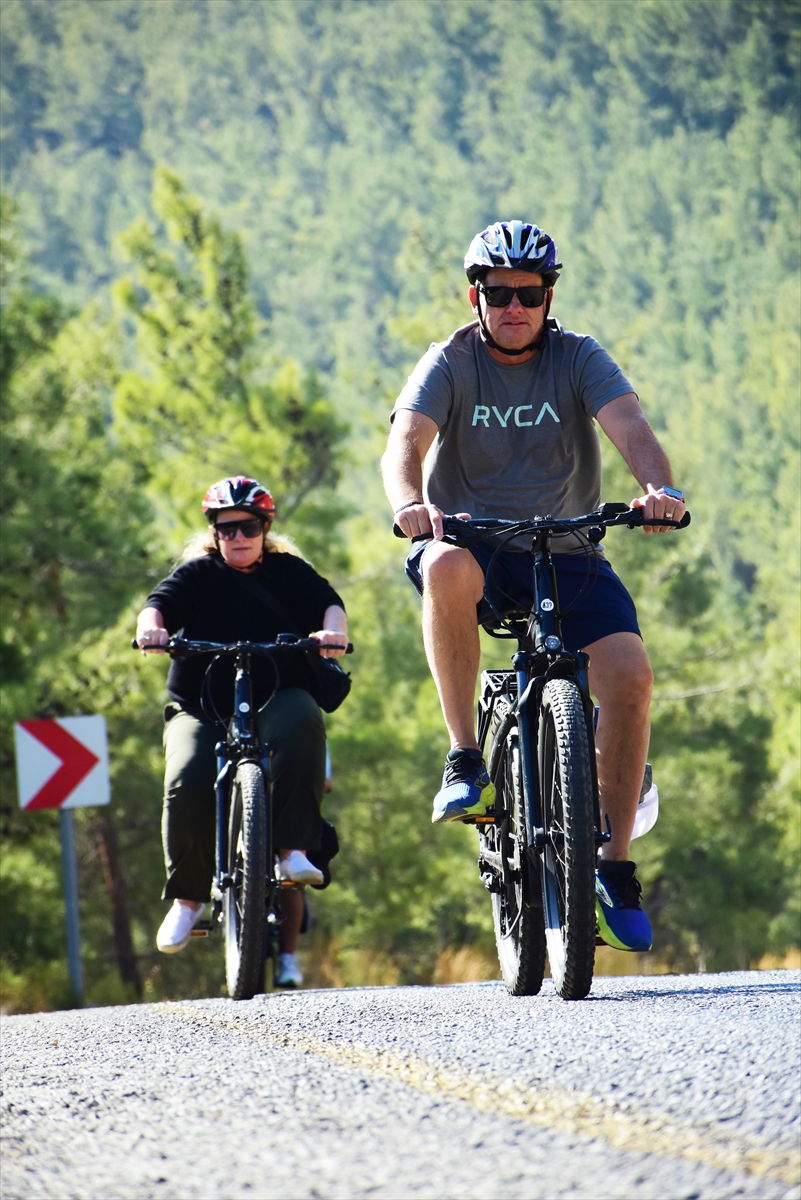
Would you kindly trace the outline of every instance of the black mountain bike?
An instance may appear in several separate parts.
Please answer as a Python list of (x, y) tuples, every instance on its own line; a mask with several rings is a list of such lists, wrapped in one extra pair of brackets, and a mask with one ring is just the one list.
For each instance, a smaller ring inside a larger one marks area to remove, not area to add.
[[(551, 542), (562, 534), (579, 532), (584, 537), (588, 559), (587, 588), (592, 587), (594, 549), (610, 526), (644, 524), (640, 510), (609, 502), (593, 513), (563, 521), (549, 516), (528, 521), (444, 518), (444, 541), (464, 548), (477, 541), (498, 540), (496, 554), (513, 538), (530, 537), (533, 556), (533, 602), (530, 612), (497, 613), (484, 626), (492, 636), (518, 640), (512, 669), (482, 672), (476, 731), (497, 795), (485, 816), (467, 819), (479, 827), (479, 872), (491, 897), (498, 956), (506, 989), (513, 995), (537, 994), (543, 981), (546, 948), (555, 990), (565, 999), (582, 999), (592, 984), (596, 940), (595, 871), (598, 848), (612, 836), (601, 824), (594, 738), (594, 707), (588, 687), (588, 655), (564, 650)], [(687, 512), (681, 522), (658, 520), (648, 524), (685, 528), (691, 520)], [(486, 579), (491, 580), (493, 558)]]
[[(263, 990), (266, 961), (277, 959), (281, 913), (278, 898), (281, 890), (300, 886), (276, 877), (277, 848), (273, 845), (271, 755), (269, 746), (258, 741), (252, 697), (251, 660), (257, 656), (271, 658), (278, 678), (277, 660), (285, 652), (319, 654), (320, 644), (314, 639), (279, 633), (276, 643), (241, 642), (225, 644), (172, 637), (163, 648), (174, 658), (214, 654), (205, 677), (201, 701), (205, 714), (226, 729), (226, 738), (215, 746), (218, 762), (216, 782), (216, 868), (212, 888), (211, 921), (197, 923), (191, 934), (195, 937), (208, 936), (218, 922), (224, 928), (226, 981), (230, 996), (235, 1000), (249, 999)], [(209, 674), (218, 658), (224, 656), (235, 658), (234, 708), (227, 725), (210, 706)], [(354, 649), (349, 642), (347, 654)]]

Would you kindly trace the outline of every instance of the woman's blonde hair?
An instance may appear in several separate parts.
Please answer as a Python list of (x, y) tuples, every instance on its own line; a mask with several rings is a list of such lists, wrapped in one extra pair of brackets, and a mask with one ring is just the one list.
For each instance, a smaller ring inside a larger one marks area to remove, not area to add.
[[(187, 562), (204, 555), (221, 557), (214, 532), (214, 526), (210, 524), (205, 531), (193, 534), (187, 542), (179, 562)], [(293, 541), (287, 536), (269, 532), (264, 533), (264, 553), (291, 554), (303, 559), (303, 554)]]

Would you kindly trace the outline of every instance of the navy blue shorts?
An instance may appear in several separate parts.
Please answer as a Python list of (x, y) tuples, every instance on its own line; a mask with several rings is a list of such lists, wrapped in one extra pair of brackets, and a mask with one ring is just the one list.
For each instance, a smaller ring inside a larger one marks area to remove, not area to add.
[[(570, 651), (579, 650), (608, 635), (621, 632), (630, 632), (641, 636), (634, 602), (619, 578), (606, 560), (582, 555), (553, 554), (562, 619), (562, 631), (565, 648)], [(501, 551), (493, 563), (488, 593), (497, 611), (505, 617), (523, 613), (528, 616), (533, 600), (533, 554)], [(406, 572), (419, 593), (423, 594), (422, 557), (431, 541), (414, 545), (406, 561)], [(494, 551), (492, 543), (480, 542), (468, 547), (485, 574)], [(493, 619), (492, 609), (485, 596), (477, 607), (477, 620), (480, 625)]]

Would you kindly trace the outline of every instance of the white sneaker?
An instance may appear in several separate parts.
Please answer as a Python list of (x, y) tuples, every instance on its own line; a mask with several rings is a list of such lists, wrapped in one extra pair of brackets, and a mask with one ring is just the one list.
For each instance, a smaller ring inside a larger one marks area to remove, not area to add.
[(302, 884), (321, 884), (325, 881), (323, 874), (307, 857), (302, 850), (293, 850), (287, 857), (279, 862), (278, 875), (280, 879)]
[(157, 934), (156, 942), (158, 950), (164, 953), (176, 953), (183, 949), (190, 941), (192, 929), (202, 918), (206, 905), (201, 905), (197, 910), (176, 900), (165, 918)]
[(278, 964), (274, 980), (274, 986), (284, 988), (296, 988), (301, 986), (303, 982), (303, 976), (295, 955), (287, 953), (280, 953), (278, 960)]

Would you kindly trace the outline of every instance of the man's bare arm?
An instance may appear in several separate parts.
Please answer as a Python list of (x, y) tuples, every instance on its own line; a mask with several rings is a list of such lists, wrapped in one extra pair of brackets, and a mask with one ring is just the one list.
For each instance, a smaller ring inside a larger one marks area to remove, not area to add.
[[(635, 395), (631, 393), (619, 397), (603, 407), (598, 414), (597, 421), (626, 462), (631, 472), (646, 492), (632, 501), (632, 507), (643, 508), (644, 519), (657, 518), (680, 520), (686, 507), (675, 499), (662, 496), (659, 489), (673, 484), (673, 476), (668, 458), (652, 430)], [(668, 532), (670, 527), (658, 528), (645, 532)]]
[(668, 458), (654, 434), (635, 395), (630, 393), (615, 399), (601, 409), (597, 416), (598, 423), (625, 460), (631, 472), (644, 489), (650, 483), (656, 489), (664, 485), (672, 485), (672, 474)]
[(420, 533), (433, 532), (436, 537), (441, 536), (441, 511), (432, 505), (427, 507), (423, 501), (423, 461), (437, 433), (437, 425), (431, 418), (411, 410), (401, 409), (396, 413), (381, 465), (385, 491), (395, 514), (396, 522), (410, 538)]

